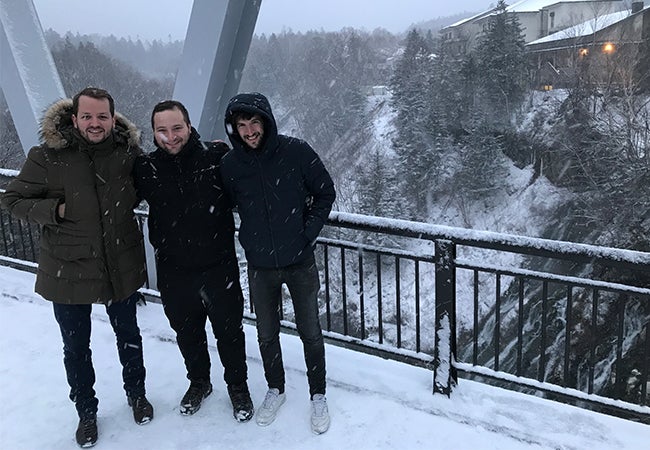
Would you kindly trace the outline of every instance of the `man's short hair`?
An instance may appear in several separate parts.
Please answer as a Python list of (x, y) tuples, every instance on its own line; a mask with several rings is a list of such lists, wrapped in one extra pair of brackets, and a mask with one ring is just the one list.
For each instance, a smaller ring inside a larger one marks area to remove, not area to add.
[(76, 115), (78, 114), (79, 100), (80, 96), (85, 96), (101, 100), (102, 99), (107, 99), (109, 103), (109, 109), (111, 116), (115, 116), (114, 100), (110, 94), (106, 90), (99, 88), (91, 87), (87, 87), (78, 93), (73, 97), (72, 114)]
[(180, 110), (183, 116), (184, 120), (187, 125), (190, 125), (190, 121), (189, 114), (185, 106), (181, 102), (174, 100), (164, 100), (155, 105), (152, 112), (151, 117), (151, 122), (152, 130), (154, 127), (154, 117), (156, 113), (163, 111), (176, 109)]
[(231, 125), (236, 129), (237, 122), (240, 120), (250, 120), (256, 115), (261, 116), (260, 114), (247, 111), (237, 111), (232, 113), (232, 120)]

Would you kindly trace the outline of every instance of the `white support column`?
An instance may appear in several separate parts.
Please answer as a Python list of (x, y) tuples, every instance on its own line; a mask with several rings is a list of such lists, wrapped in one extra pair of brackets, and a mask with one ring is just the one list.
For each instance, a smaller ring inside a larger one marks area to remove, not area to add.
[(23, 150), (26, 155), (30, 148), (38, 143), (39, 124), (43, 113), (50, 104), (66, 96), (57, 70), (43, 34), (42, 28), (35, 9), (32, 0), (0, 0), (0, 85), (9, 107)]
[(237, 92), (262, 0), (195, 0), (191, 14), (180, 67), (177, 75), (173, 98), (184, 103), (188, 109), (193, 125), (205, 140), (225, 138), (223, 120), (227, 102)]

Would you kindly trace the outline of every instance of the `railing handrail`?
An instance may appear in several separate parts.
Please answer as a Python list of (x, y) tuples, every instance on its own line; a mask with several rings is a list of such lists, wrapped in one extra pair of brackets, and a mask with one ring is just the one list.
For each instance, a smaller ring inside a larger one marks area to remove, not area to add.
[[(585, 262), (591, 262), (595, 260), (603, 260), (617, 263), (630, 264), (636, 267), (640, 265), (650, 265), (650, 252), (644, 252), (633, 250), (533, 237), (497, 232), (470, 229), (390, 218), (370, 216), (361, 214), (332, 211), (329, 216), (327, 224), (345, 228), (397, 235), (434, 241), (439, 240), (450, 240), (460, 245), (466, 245), (486, 249), (490, 249), (548, 257), (561, 258), (568, 256), (581, 258)], [(0, 169), (5, 172), (0, 175), (15, 176), (18, 172), (7, 169)], [(146, 215), (147, 211), (137, 210), (141, 214)], [(5, 189), (0, 189), (0, 193), (4, 193)]]
[(360, 214), (332, 211), (329, 217), (328, 224), (346, 228), (353, 228), (367, 231), (391, 234), (434, 241), (439, 240), (449, 240), (461, 245), (519, 253), (532, 254), (538, 256), (561, 258), (568, 256), (580, 258), (587, 262), (598, 260), (610, 261), (616, 263), (628, 263), (635, 266), (644, 265), (650, 265), (650, 253), (640, 251), (600, 246), (524, 236), (495, 232), (468, 229), (389, 218), (368, 216)]
[[(325, 335), (344, 345), (417, 364), (422, 361), (430, 362), (434, 372), (434, 391), (449, 395), (457, 380), (457, 369), (470, 376), (509, 382), (519, 387), (533, 385), (541, 392), (563, 391), (569, 399), (589, 400), (598, 407), (614, 402), (614, 409), (636, 412), (642, 420), (650, 423), (648, 399), (650, 348), (650, 325), (643, 310), (650, 311), (650, 288), (643, 277), (650, 272), (650, 253), (646, 252), (447, 226), (334, 211), (329, 216), (326, 230), (317, 242), (323, 267), (322, 314), (326, 319)], [(648, 348), (640, 361), (640, 399), (632, 403), (619, 402), (625, 367), (623, 361), (626, 305), (639, 299), (641, 306), (629, 311), (644, 322), (636, 339), (644, 339)], [(583, 367), (571, 368), (572, 343), (571, 334), (575, 324), (612, 337), (605, 347), (596, 349), (596, 341), (583, 342), (590, 350)], [(560, 367), (557, 356), (553, 361), (562, 378), (547, 381), (545, 370), (551, 343), (546, 333), (549, 317), (558, 319), (552, 324), (557, 334), (558, 322), (564, 323), (563, 345), (564, 363)], [(466, 365), (457, 353), (456, 316), (456, 289), (464, 289), (463, 302), (473, 301), (473, 325), (463, 330), (465, 357), (473, 360)], [(24, 231), (19, 221), (10, 220), (15, 225), (3, 226), (2, 244), (8, 248), (20, 244), (21, 252), (33, 247), (32, 225)], [(510, 284), (519, 288), (504, 295), (509, 313), (516, 309), (518, 324), (510, 317), (509, 329), (512, 346), (501, 346), (502, 277), (514, 277)], [(594, 369), (598, 356), (611, 365), (610, 376), (615, 376), (614, 390), (599, 397), (594, 389)], [(487, 292), (494, 301), (489, 314), (479, 317), (480, 274), (494, 274), (495, 287)], [(539, 329), (526, 335), (527, 366), (534, 360), (534, 371), (522, 369), (523, 319), (540, 321)], [(499, 264), (499, 255), (507, 253), (545, 258), (541, 266), (536, 260)], [(607, 320), (616, 330), (604, 329), (598, 312), (599, 302), (611, 302), (612, 316)], [(598, 279), (601, 266), (608, 268), (631, 268), (643, 278), (629, 278), (628, 272), (612, 273)], [(579, 304), (591, 309), (591, 315), (578, 325), (571, 312)], [(406, 347), (402, 338), (402, 312), (413, 327)], [(0, 262), (30, 270), (35, 267), (1, 256)], [(544, 263), (554, 259), (585, 263), (581, 266), (551, 263), (551, 269)], [(145, 232), (148, 212), (138, 208), (136, 214)], [(568, 389), (580, 381), (584, 395), (573, 395)], [(374, 317), (364, 320), (364, 303), (377, 302), (369, 307)], [(511, 358), (509, 367), (500, 369), (501, 352)], [(548, 313), (550, 302), (564, 302), (554, 315)], [(152, 255), (148, 254), (148, 272), (156, 274)], [(382, 272), (391, 270), (395, 278), (385, 277), (392, 288), (382, 281)], [(549, 284), (561, 285), (554, 297), (549, 295)], [(33, 252), (25, 255), (25, 261), (35, 261)], [(360, 239), (364, 232), (383, 237), (376, 240), (370, 235)], [(459, 284), (457, 271), (463, 272), (463, 285)], [(493, 264), (486, 262), (493, 254), (497, 259)], [(31, 242), (31, 246), (19, 242), (23, 237)], [(4, 238), (4, 232), (12, 234), (14, 240)], [(530, 297), (523, 298), (525, 289), (530, 289)], [(149, 279), (147, 290), (156, 284)], [(574, 289), (585, 291), (574, 296)], [(342, 233), (345, 228), (355, 233)], [(407, 302), (403, 312), (401, 302)], [(486, 250), (477, 253), (471, 249)]]

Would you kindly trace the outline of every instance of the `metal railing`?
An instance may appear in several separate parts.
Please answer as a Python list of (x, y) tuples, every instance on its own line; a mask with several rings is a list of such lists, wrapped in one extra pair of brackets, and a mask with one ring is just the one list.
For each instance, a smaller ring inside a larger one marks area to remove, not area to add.
[[(523, 392), (538, 393), (554, 399), (650, 423), (650, 280), (650, 253), (593, 246), (334, 212), (317, 243), (317, 258), (321, 277), (320, 308), (324, 333), (330, 341), (349, 348), (431, 368), (434, 374), (433, 391), (449, 395), (458, 381), (457, 374)], [(0, 213), (1, 231), (0, 262), (33, 271), (37, 257), (38, 228), (16, 221), (4, 210)], [(283, 327), (295, 330), (291, 301), (283, 301)], [(254, 321), (254, 308), (247, 302), (246, 317)], [(146, 228), (146, 212), (137, 212), (142, 225)], [(145, 290), (156, 297), (155, 280)], [(246, 271), (242, 269), (242, 288), (247, 289)]]

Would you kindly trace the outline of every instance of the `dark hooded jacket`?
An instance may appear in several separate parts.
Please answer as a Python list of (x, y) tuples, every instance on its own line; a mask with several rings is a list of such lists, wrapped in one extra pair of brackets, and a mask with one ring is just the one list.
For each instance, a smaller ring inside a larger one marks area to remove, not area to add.
[(138, 157), (134, 170), (134, 177), (138, 194), (149, 204), (149, 238), (156, 251), (157, 257), (178, 266), (189, 268), (204, 268), (235, 259), (234, 234), (235, 230), (231, 204), (223, 191), (219, 169), (221, 158), (229, 149), (225, 143), (203, 143), (193, 127), (190, 138), (181, 151), (174, 155), (159, 147), (152, 153)]
[[(313, 254), (313, 246), (328, 217), (335, 199), (335, 190), (331, 177), (319, 157), (309, 144), (296, 138), (278, 134), (276, 123), (269, 102), (261, 93), (238, 94), (231, 99), (226, 111), (225, 124), (233, 148), (223, 159), (221, 169), (225, 190), (237, 207), (241, 220), (239, 238), (250, 265), (259, 268), (280, 268), (302, 262)], [(259, 149), (252, 149), (242, 142), (233, 123), (233, 114), (239, 111), (260, 115), (264, 122), (264, 139)]]
[[(140, 153), (138, 130), (126, 119), (117, 112), (115, 129), (108, 139), (98, 144), (90, 144), (81, 137), (72, 122), (72, 100), (67, 99), (56, 102), (45, 113), (41, 126), (41, 145), (32, 148), (20, 173), (8, 186), (2, 198), (2, 205), (18, 218), (42, 225), (39, 260), (35, 291), (55, 303), (84, 304), (124, 300), (144, 284), (146, 276), (143, 239), (133, 212), (137, 199), (131, 173), (136, 156)], [(65, 203), (65, 217), (61, 220), (56, 213), (59, 203)]]

